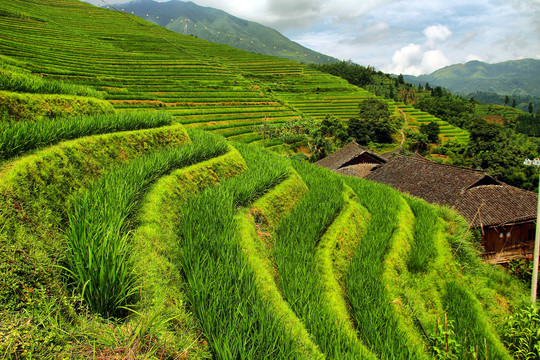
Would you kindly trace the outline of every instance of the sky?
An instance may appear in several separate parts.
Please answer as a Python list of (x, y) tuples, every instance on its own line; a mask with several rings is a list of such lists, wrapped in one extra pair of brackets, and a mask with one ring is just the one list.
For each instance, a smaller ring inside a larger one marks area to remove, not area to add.
[[(540, 59), (540, 0), (400, 0), (396, 1), (382, 0), (262, 0), (255, 1), (237, 0), (193, 0), (196, 4), (220, 9), (238, 17), (272, 27), (291, 39), (313, 50), (344, 60), (351, 60), (359, 65), (370, 66), (388, 73), (417, 75), (430, 73), (448, 65), (476, 60), (492, 63), (527, 58)], [(130, 0), (104, 0), (111, 4), (125, 3)], [(104, 5), (103, 0), (84, 0), (91, 3)]]

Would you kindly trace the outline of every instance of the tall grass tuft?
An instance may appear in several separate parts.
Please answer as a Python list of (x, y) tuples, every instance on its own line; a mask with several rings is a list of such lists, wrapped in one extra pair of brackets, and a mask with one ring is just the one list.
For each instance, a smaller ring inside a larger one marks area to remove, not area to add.
[(432, 261), (438, 256), (437, 251), (435, 236), (438, 236), (440, 229), (439, 219), (436, 208), (427, 204), (423, 200), (408, 197), (407, 200), (414, 213), (416, 219), (414, 233), (415, 242), (408, 259), (408, 267), (410, 271), (415, 273), (427, 271), (428, 265)]
[(0, 122), (0, 161), (5, 160), (24, 153), (28, 151), (47, 146), (66, 140), (87, 136), (114, 132), (152, 128), (172, 124), (172, 116), (164, 112), (133, 112), (131, 113), (118, 113), (109, 115), (87, 116), (72, 118), (49, 120), (42, 120), (35, 122), (16, 122), (10, 123)]
[(32, 74), (29, 72), (15, 67), (0, 63), (0, 89), (9, 91), (27, 93), (54, 94), (60, 94), (92, 97), (102, 99), (104, 98), (104, 93), (87, 86), (75, 84), (59, 80), (43, 78)]
[(65, 260), (65, 267), (69, 280), (82, 295), (92, 310), (106, 317), (115, 317), (123, 315), (122, 307), (128, 307), (132, 302), (137, 289), (135, 285), (137, 278), (130, 260), (129, 230), (132, 226), (129, 220), (137, 208), (138, 203), (150, 184), (173, 169), (189, 165), (224, 153), (227, 147), (224, 139), (199, 131), (189, 131), (193, 143), (182, 147), (159, 151), (134, 160), (107, 174), (76, 198), (69, 212), (69, 228), (66, 235), (68, 249)]

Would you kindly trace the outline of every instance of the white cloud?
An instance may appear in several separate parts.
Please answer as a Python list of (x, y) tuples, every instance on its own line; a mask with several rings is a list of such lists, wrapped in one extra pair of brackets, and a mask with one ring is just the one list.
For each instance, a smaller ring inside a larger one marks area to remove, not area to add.
[(439, 47), (453, 35), (448, 27), (441, 25), (434, 25), (425, 28), (423, 31), (425, 38), (425, 43), (422, 45), (411, 43), (394, 52), (392, 59), (392, 64), (383, 70), (396, 74), (408, 74), (413, 75), (428, 74), (438, 69), (451, 64), (450, 60), (445, 56), (443, 52)]
[(441, 50), (430, 50), (423, 53), (422, 60), (420, 66), (420, 72), (429, 74), (443, 67), (447, 66), (451, 64), (449, 59), (445, 56)]
[(452, 32), (444, 25), (439, 24), (437, 25), (430, 26), (424, 29), (423, 33), (427, 39), (427, 45), (432, 47), (447, 40), (452, 36)]

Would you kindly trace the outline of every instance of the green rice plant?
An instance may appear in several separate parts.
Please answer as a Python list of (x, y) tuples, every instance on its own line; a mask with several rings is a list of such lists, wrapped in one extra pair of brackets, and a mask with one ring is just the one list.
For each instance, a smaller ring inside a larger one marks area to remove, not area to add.
[[(404, 241), (400, 236), (405, 236), (399, 232), (412, 232), (412, 222), (402, 224), (406, 203), (398, 193), (384, 185), (352, 178), (345, 178), (345, 183), (352, 188), (357, 195), (360, 202), (372, 215), (365, 236), (358, 246), (346, 276), (348, 297), (353, 319), (357, 325), (357, 329), (361, 338), (381, 359), (407, 358), (424, 359), (428, 356), (412, 334), (417, 330), (410, 328), (410, 323), (402, 321), (408, 318), (402, 309), (397, 309), (403, 305), (398, 299), (392, 298), (386, 286), (391, 286), (384, 274), (392, 264), (386, 264), (387, 257), (391, 250), (394, 243)], [(361, 196), (369, 192), (370, 196)]]
[(483, 313), (479, 301), (461, 284), (456, 281), (451, 281), (446, 284), (444, 299), (444, 304), (449, 317), (455, 322), (455, 326), (456, 338), (463, 344), (468, 344), (478, 355), (478, 359), (512, 359), (508, 351), (498, 337), (490, 322)]
[(65, 140), (69, 140), (86, 136), (123, 131), (136, 130), (163, 126), (172, 124), (172, 116), (166, 113), (154, 112), (132, 112), (128, 113), (118, 113), (109, 115), (77, 117), (64, 119), (44, 120), (33, 122), (22, 122), (8, 123), (0, 122), (0, 161), (5, 160), (32, 150), (51, 145)]
[[(345, 319), (349, 316), (345, 313), (336, 314), (333, 304), (340, 301), (340, 294), (329, 290), (328, 284), (332, 282), (333, 273), (322, 271), (321, 246), (318, 250), (319, 241), (325, 243), (321, 238), (327, 231), (336, 232), (330, 229), (344, 203), (343, 186), (340, 178), (326, 169), (299, 162), (293, 162), (293, 166), (300, 174), (308, 186), (309, 190), (292, 212), (276, 229), (276, 238), (272, 253), (279, 275), (279, 284), (284, 298), (304, 324), (325, 356), (338, 359), (374, 358), (356, 336), (355, 331), (348, 328)], [(330, 237), (338, 234), (328, 235)]]
[(440, 219), (435, 208), (431, 206), (419, 199), (407, 197), (408, 204), (413, 210), (415, 219), (414, 232), (414, 237), (415, 241), (410, 253), (407, 266), (411, 272), (426, 272), (430, 262), (438, 256), (437, 251), (436, 242), (433, 236), (438, 236), (441, 224)]
[(198, 340), (199, 325), (186, 307), (187, 302), (186, 285), (182, 275), (182, 270), (176, 260), (179, 249), (179, 240), (174, 229), (182, 224), (182, 211), (188, 201), (206, 188), (226, 179), (237, 175), (246, 170), (246, 164), (236, 149), (229, 145), (227, 154), (174, 171), (170, 175), (162, 177), (154, 184), (141, 204), (141, 212), (138, 217), (138, 225), (132, 236), (133, 249), (131, 257), (136, 271), (143, 280), (140, 284), (140, 300), (136, 305), (142, 315), (158, 312), (157, 318), (163, 320), (174, 318), (174, 322), (168, 322), (166, 326), (154, 330), (159, 337), (173, 339), (168, 347), (169, 351), (176, 349), (180, 353), (207, 353), (206, 341)]
[(301, 346), (303, 340), (293, 336), (291, 330), (283, 331), (283, 320), (272, 309), (272, 303), (260, 294), (256, 271), (251, 265), (246, 251), (251, 251), (242, 246), (235, 216), (239, 207), (246, 206), (278, 184), (288, 176), (287, 161), (269, 152), (237, 144), (236, 146), (248, 164), (248, 169), (245, 173), (221, 183), (218, 187), (208, 189), (183, 209), (183, 225), (178, 229), (182, 237), (179, 260), (188, 280), (190, 302), (216, 357), (222, 359), (237, 358), (252, 359), (275, 358), (300, 359), (312, 359), (321, 357), (316, 348)]
[(190, 132), (193, 143), (185, 146), (157, 152), (135, 160), (104, 176), (75, 199), (69, 213), (69, 229), (66, 235), (68, 248), (65, 260), (69, 280), (93, 310), (106, 317), (121, 316), (121, 308), (131, 305), (136, 291), (136, 279), (130, 259), (129, 231), (130, 225), (128, 220), (135, 210), (138, 202), (151, 183), (172, 169), (198, 162), (223, 153), (226, 149), (225, 141), (199, 131)]
[(115, 112), (112, 106), (108, 101), (90, 97), (82, 97), (70, 95), (28, 94), (0, 91), (0, 120), (10, 122), (23, 121), (27, 120), (32, 121), (43, 119), (50, 119), (60, 117), (70, 117), (75, 116), (105, 114)]
[(25, 93), (56, 94), (61, 94), (91, 97), (103, 99), (103, 92), (98, 91), (90, 87), (53, 79), (48, 79), (34, 75), (27, 71), (13, 67), (8, 67), (4, 65), (0, 65), (0, 89), (2, 90)]

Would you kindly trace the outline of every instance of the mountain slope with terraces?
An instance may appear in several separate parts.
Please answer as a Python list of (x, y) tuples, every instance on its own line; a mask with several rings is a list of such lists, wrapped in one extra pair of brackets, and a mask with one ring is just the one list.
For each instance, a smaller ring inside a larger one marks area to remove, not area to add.
[[(321, 118), (330, 113), (345, 119), (353, 115), (359, 101), (374, 96), (343, 81), (288, 60), (258, 55), (167, 31), (130, 15), (98, 8), (73, 0), (16, 0), (0, 4), (0, 279), (0, 353), (6, 358), (304, 359), (432, 359), (441, 345), (441, 324), (452, 330), (452, 342), (465, 358), (511, 359), (500, 333), (506, 316), (522, 303), (524, 290), (502, 270), (482, 263), (465, 220), (447, 208), (435, 207), (379, 184), (336, 174), (317, 166), (292, 160), (260, 147), (260, 135), (253, 132), (253, 125), (310, 116)], [(389, 103), (397, 111), (403, 104)]]

